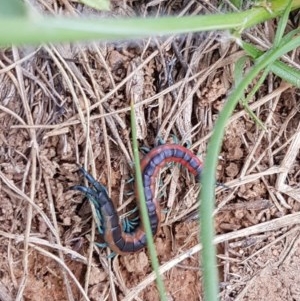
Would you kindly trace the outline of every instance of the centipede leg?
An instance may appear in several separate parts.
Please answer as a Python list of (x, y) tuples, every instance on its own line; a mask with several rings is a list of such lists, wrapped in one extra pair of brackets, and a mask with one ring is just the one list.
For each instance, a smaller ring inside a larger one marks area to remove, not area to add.
[[(95, 245), (102, 249), (107, 248), (108, 246), (108, 244), (106, 243), (99, 243), (95, 242)], [(116, 255), (116, 253), (115, 252), (111, 252), (110, 254), (105, 257), (109, 259), (110, 259), (115, 257)]]
[(121, 221), (122, 223), (122, 227), (124, 232), (126, 233), (130, 233), (138, 226), (140, 222), (140, 218), (138, 216), (134, 218), (133, 219), (125, 218)]

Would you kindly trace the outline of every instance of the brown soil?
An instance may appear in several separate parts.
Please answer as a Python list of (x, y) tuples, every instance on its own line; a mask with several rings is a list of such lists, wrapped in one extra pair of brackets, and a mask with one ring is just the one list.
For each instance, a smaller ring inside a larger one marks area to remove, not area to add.
[[(0, 300), (160, 300), (146, 250), (126, 256), (107, 257), (108, 250), (93, 244), (102, 240), (96, 230), (90, 205), (79, 192), (67, 190), (73, 185), (84, 183), (76, 163), (84, 165), (108, 190), (110, 196), (122, 215), (131, 201), (134, 205), (134, 197), (126, 193), (132, 190), (132, 183), (126, 183), (133, 175), (130, 118), (130, 99), (137, 104), (136, 109), (139, 145), (153, 147), (159, 138), (169, 142), (175, 134), (180, 144), (191, 143), (191, 149), (204, 160), (207, 143), (217, 117), (233, 85), (233, 71), (235, 63), (245, 54), (223, 31), (117, 43), (62, 45), (33, 48), (5, 49), (0, 52), (0, 129), (0, 253)], [(218, 180), (233, 189), (218, 188), (216, 194), (217, 200), (216, 223), (221, 300), (300, 300), (300, 188), (299, 157), (300, 137), (299, 91), (271, 74), (250, 102), (250, 108), (266, 128), (260, 127), (247, 113), (242, 104), (237, 107), (227, 127), (218, 167)], [(198, 190), (194, 180), (186, 171), (173, 167), (162, 174), (161, 207), (167, 209), (162, 216), (163, 222), (155, 243), (169, 300), (202, 300), (201, 270), (199, 266), (198, 224), (196, 199)], [(194, 14), (214, 13), (214, 1), (151, 1), (146, 5), (136, 1), (113, 1), (110, 16), (165, 15)], [(97, 15), (94, 11), (70, 1), (35, 0), (36, 8), (54, 14), (65, 13), (71, 15)], [(277, 22), (273, 20), (246, 32), (244, 39), (265, 45), (265, 40), (273, 40)], [(289, 63), (299, 68), (299, 49), (289, 56)], [(294, 29), (293, 20), (298, 17), (295, 13), (289, 23), (288, 30)]]

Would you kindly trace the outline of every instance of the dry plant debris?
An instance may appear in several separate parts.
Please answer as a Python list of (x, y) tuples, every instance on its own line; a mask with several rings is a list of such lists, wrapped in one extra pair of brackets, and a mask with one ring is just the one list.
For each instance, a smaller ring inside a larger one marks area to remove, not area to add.
[[(82, 181), (76, 163), (84, 164), (97, 179), (107, 186), (110, 195), (122, 215), (135, 198), (127, 193), (133, 187), (126, 182), (133, 176), (130, 134), (130, 99), (135, 100), (140, 145), (152, 147), (158, 137), (168, 141), (176, 134), (180, 143), (192, 143), (192, 148), (205, 159), (206, 145), (217, 117), (233, 84), (232, 73), (236, 60), (244, 54), (222, 33), (211, 32), (129, 42), (80, 45), (65, 45), (3, 49), (0, 53), (0, 205), (0, 247), (1, 257), (0, 300), (159, 300), (146, 250), (124, 257), (106, 258), (106, 252), (93, 243), (102, 239), (96, 231), (90, 206), (82, 196), (67, 188)], [(218, 180), (233, 188), (229, 191), (217, 188), (216, 228), (222, 300), (300, 300), (300, 251), (299, 232), (300, 134), (299, 91), (270, 74), (250, 104), (251, 109), (264, 124), (266, 131), (260, 127), (238, 106), (227, 128), (218, 169)], [(161, 230), (155, 241), (169, 300), (201, 300), (202, 291), (199, 265), (198, 222), (193, 220), (197, 213), (196, 199), (197, 189), (189, 175), (181, 170), (172, 169), (172, 173), (162, 173), (162, 206), (168, 207)], [(166, 14), (177, 15), (215, 13), (217, 1), (151, 1), (146, 4), (138, 1), (113, 1), (110, 16), (126, 16)], [(54, 14), (94, 15), (98, 13), (72, 1), (34, 0), (32, 4), (39, 10)], [(245, 38), (263, 46), (265, 39), (274, 39), (275, 20), (246, 32)], [(299, 49), (290, 55), (290, 63), (299, 68)]]

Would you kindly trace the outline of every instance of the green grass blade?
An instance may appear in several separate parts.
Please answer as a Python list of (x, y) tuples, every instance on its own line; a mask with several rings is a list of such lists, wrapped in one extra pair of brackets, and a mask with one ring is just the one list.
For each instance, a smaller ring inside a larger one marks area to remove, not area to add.
[(244, 56), (240, 58), (235, 64), (233, 75), (234, 79), (234, 84), (235, 86), (239, 84), (243, 77), (244, 71), (244, 67), (246, 63), (249, 58), (245, 56)]
[[(284, 80), (299, 88), (300, 88), (300, 70), (291, 67), (282, 62), (277, 60), (270, 67), (270, 71)], [(244, 42), (242, 42), (241, 47), (245, 50), (247, 54), (256, 59), (257, 58), (263, 54), (263, 51), (262, 51), (258, 49), (254, 46), (248, 43)], [(285, 40), (285, 36), (283, 39), (287, 42), (289, 40)], [(300, 32), (299, 28), (297, 31)]]
[(243, 2), (242, 0), (232, 0), (230, 1), (236, 8), (241, 9)]
[(282, 16), (279, 21), (274, 40), (273, 45), (273, 47), (277, 47), (282, 39), (284, 33), (288, 20), (289, 14), (291, 10), (291, 6), (292, 2), (293, 1), (289, 0)]
[(110, 8), (110, 1), (108, 0), (80, 0), (80, 2), (93, 8), (100, 10), (109, 10)]
[[(197, 16), (148, 18), (106, 19), (92, 19), (42, 16), (38, 15), (25, 17), (13, 18), (11, 16), (0, 18), (0, 46), (6, 46), (11, 44), (18, 45), (22, 45), (27, 43), (34, 44), (38, 44), (48, 42), (68, 42), (81, 41), (133, 39), (147, 37), (155, 35), (164, 35), (179, 34), (212, 30), (221, 30), (232, 29), (240, 31), (257, 24), (280, 15), (286, 7), (285, 1), (279, 0), (272, 0), (272, 13), (261, 7), (255, 7), (246, 11), (232, 13)], [(300, 8), (300, 0), (293, 0), (292, 9)]]
[[(21, 17), (26, 16), (27, 12), (26, 5), (25, 7), (24, 3), (19, 0), (0, 0), (0, 17), (6, 18), (11, 17)], [(7, 26), (6, 30), (9, 31), (8, 28)]]
[(144, 194), (143, 184), (140, 165), (139, 153), (137, 139), (136, 126), (136, 122), (134, 105), (131, 101), (131, 122), (132, 136), (133, 148), (135, 167), (135, 175), (138, 189), (139, 201), (139, 206), (142, 217), (143, 224), (147, 238), (147, 242), (148, 250), (150, 255), (152, 267), (156, 275), (156, 281), (158, 290), (160, 295), (160, 299), (163, 301), (167, 301), (166, 294), (164, 286), (161, 275), (159, 273), (159, 264), (152, 234), (149, 217)]
[[(248, 104), (249, 100), (252, 98), (256, 91), (259, 87), (261, 83), (265, 78), (267, 74), (267, 72), (263, 72), (265, 73), (261, 76), (259, 81), (248, 95), (246, 99), (244, 95), (241, 99), (241, 102), (247, 112), (252, 119), (261, 127), (265, 129), (264, 125), (263, 124), (257, 117), (250, 108)], [(236, 62), (234, 70), (234, 82), (236, 87), (239, 84), (242, 79), (244, 75), (244, 66), (248, 59), (250, 59), (245, 56), (243, 56)]]

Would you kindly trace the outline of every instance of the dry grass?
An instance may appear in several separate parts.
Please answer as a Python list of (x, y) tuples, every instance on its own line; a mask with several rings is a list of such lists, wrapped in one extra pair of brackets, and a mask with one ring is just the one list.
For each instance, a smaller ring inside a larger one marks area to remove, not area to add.
[[(228, 40), (225, 33), (209, 33), (111, 44), (65, 45), (5, 49), (0, 52), (0, 106), (1, 126), (0, 137), (1, 267), (0, 300), (158, 300), (154, 279), (145, 251), (125, 257), (108, 260), (106, 251), (98, 248), (93, 242), (102, 240), (96, 232), (89, 204), (67, 187), (81, 182), (76, 163), (82, 164), (105, 185), (121, 214), (135, 198), (126, 194), (132, 187), (125, 182), (132, 176), (132, 156), (129, 115), (131, 98), (135, 101), (140, 145), (153, 146), (159, 136), (167, 142), (175, 134), (181, 143), (192, 142), (191, 148), (205, 158), (206, 145), (218, 114), (233, 84), (232, 74), (235, 62), (244, 55), (235, 44)], [(300, 300), (299, 253), (299, 159), (300, 138), (299, 91), (270, 74), (266, 81), (250, 104), (251, 108), (264, 124), (266, 129), (259, 128), (241, 106), (237, 108), (228, 125), (218, 168), (218, 181), (230, 186), (232, 190), (217, 189), (216, 225), (222, 300)], [(197, 242), (198, 223), (193, 221), (197, 214), (196, 201), (197, 192), (192, 180), (186, 172), (172, 169), (172, 173), (163, 175), (163, 199), (169, 209), (156, 242), (160, 262), (170, 300), (200, 300), (202, 292), (198, 263), (201, 246)], [(214, 1), (178, 1), (141, 4), (137, 2), (115, 1), (111, 15), (196, 14), (217, 11)], [(87, 9), (68, 1), (36, 0), (35, 5), (51, 13), (92, 14)], [(245, 37), (263, 48), (274, 36), (275, 21), (271, 21), (246, 33)], [(299, 49), (286, 59), (299, 69)]]

